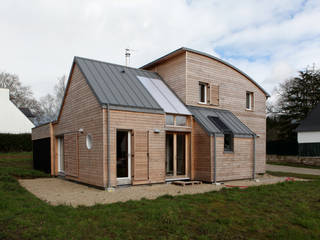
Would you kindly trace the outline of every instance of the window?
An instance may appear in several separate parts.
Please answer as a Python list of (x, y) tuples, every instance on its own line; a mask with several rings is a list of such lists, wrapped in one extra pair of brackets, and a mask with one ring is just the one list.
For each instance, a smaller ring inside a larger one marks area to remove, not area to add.
[(254, 102), (253, 96), (253, 92), (246, 92), (246, 109), (249, 110), (253, 110), (253, 100)]
[(174, 116), (172, 115), (166, 115), (166, 125), (174, 125)]
[(227, 152), (233, 152), (233, 134), (231, 130), (219, 117), (213, 116), (208, 116), (209, 120), (224, 134), (224, 151)]
[(207, 84), (203, 83), (199, 83), (199, 93), (200, 103), (202, 103), (206, 104), (207, 102)]
[(232, 152), (233, 150), (233, 137), (232, 133), (224, 133), (224, 151), (228, 152)]
[(87, 149), (91, 149), (92, 147), (92, 137), (89, 133), (86, 137), (86, 145)]
[(186, 116), (176, 116), (176, 125), (179, 126), (186, 126), (186, 120), (187, 122)]

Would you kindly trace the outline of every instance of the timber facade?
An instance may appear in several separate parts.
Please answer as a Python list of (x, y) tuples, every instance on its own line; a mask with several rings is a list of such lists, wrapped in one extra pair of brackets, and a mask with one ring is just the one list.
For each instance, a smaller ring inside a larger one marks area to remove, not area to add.
[[(114, 187), (121, 185), (132, 185), (162, 183), (169, 181), (189, 179), (212, 182), (254, 178), (256, 174), (265, 172), (265, 163), (266, 123), (265, 104), (268, 94), (247, 75), (229, 64), (208, 54), (185, 48), (181, 48), (138, 69), (83, 58), (75, 57), (58, 119), (53, 122), (33, 129), (32, 138), (35, 142), (41, 139), (49, 139), (51, 175), (58, 176), (103, 188)], [(34, 153), (38, 160), (39, 154)]]

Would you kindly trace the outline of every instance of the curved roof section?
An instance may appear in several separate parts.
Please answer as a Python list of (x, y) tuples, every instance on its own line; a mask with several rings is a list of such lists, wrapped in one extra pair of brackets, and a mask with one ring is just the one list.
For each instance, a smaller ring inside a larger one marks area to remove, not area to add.
[(139, 68), (142, 69), (146, 69), (151, 67), (159, 63), (177, 55), (183, 52), (187, 52), (185, 51), (191, 52), (208, 57), (222, 63), (238, 72), (244, 76), (252, 82), (268, 97), (270, 97), (269, 93), (263, 89), (260, 85), (249, 76), (245, 73), (236, 67), (229, 63), (225, 61), (207, 53), (184, 47), (182, 47), (169, 53), (147, 64), (146, 64)]

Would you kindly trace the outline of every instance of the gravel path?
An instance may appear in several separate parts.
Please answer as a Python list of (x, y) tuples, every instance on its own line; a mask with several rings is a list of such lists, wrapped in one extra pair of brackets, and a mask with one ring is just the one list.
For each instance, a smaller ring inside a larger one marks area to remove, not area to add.
[[(202, 193), (212, 191), (217, 191), (224, 187), (224, 185), (207, 184), (195, 185), (189, 185), (184, 187), (171, 184), (159, 184), (116, 188), (114, 192), (108, 192), (72, 182), (57, 178), (40, 178), (36, 179), (20, 179), (19, 183), (37, 197), (53, 205), (65, 204), (70, 205), (75, 207), (80, 205), (91, 206), (100, 203), (102, 204), (118, 202), (124, 202), (130, 200), (140, 200), (141, 198), (154, 199), (160, 196), (168, 194), (169, 195), (178, 195)], [(282, 177), (276, 177), (265, 174), (263, 177), (259, 177), (259, 182), (250, 180), (232, 181), (226, 183), (227, 185), (240, 186), (252, 186), (257, 185), (272, 184), (285, 181), (286, 178)]]
[(266, 169), (267, 171), (282, 172), (286, 172), (302, 174), (320, 175), (320, 169), (305, 168), (295, 167), (286, 166), (276, 165), (268, 164), (266, 165)]

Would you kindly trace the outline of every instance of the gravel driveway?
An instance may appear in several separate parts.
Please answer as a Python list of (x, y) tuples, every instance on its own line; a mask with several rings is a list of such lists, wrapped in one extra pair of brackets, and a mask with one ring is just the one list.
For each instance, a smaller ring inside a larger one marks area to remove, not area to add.
[[(39, 178), (37, 179), (20, 179), (19, 183), (37, 197), (53, 205), (65, 204), (70, 205), (75, 207), (80, 205), (91, 206), (99, 203), (104, 204), (108, 203), (123, 202), (130, 200), (140, 200), (141, 198), (154, 199), (160, 196), (168, 194), (169, 195), (174, 195), (193, 194), (219, 190), (226, 186), (222, 185), (218, 186), (213, 184), (190, 185), (184, 187), (171, 184), (161, 184), (125, 187), (116, 188), (114, 192), (109, 192), (97, 189), (80, 184), (57, 178)], [(268, 184), (273, 184), (279, 182), (285, 181), (285, 177), (276, 177), (265, 174), (263, 177), (259, 177), (259, 183), (251, 180), (234, 181), (228, 182), (225, 184), (240, 186), (250, 186)]]
[(302, 174), (320, 175), (320, 169), (305, 168), (295, 167), (286, 166), (276, 165), (268, 164), (266, 165), (266, 169), (267, 171), (282, 172), (286, 172)]

